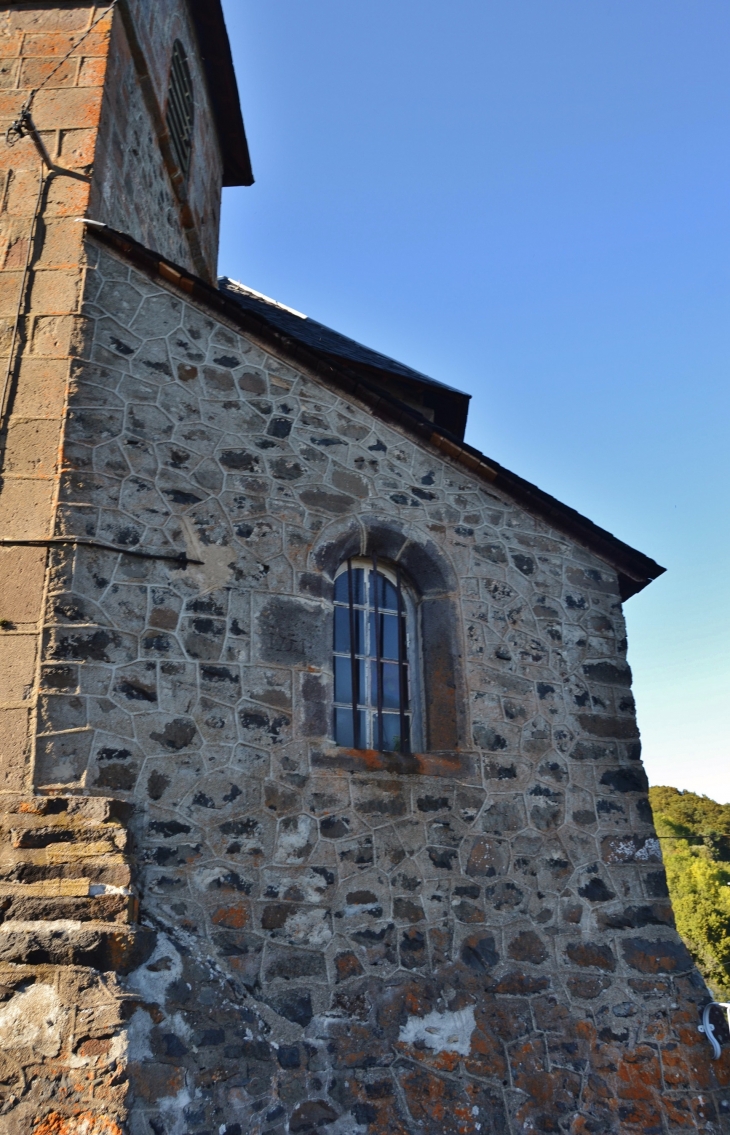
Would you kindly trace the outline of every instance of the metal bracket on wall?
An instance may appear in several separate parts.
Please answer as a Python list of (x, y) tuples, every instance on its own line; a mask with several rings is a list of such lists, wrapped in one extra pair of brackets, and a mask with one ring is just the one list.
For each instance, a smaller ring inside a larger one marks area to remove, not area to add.
[(66, 176), (90, 184), (91, 176), (57, 165), (51, 158), (32, 117), (30, 110), (25, 106), (21, 111), (19, 117), (9, 127), (6, 134), (6, 143), (9, 147), (26, 137), (30, 137), (44, 164), (50, 173)]
[(203, 565), (204, 561), (190, 558), (183, 552), (157, 552), (118, 546), (94, 539), (73, 537), (51, 537), (47, 538), (10, 539), (0, 537), (0, 547), (24, 546), (29, 547), (80, 546), (98, 549), (138, 558), (169, 561), (184, 567), (191, 565)]
[(715, 1035), (715, 1028), (710, 1019), (710, 1015), (713, 1008), (717, 1007), (725, 1010), (728, 1022), (728, 1027), (730, 1030), (730, 1003), (723, 1003), (714, 1001), (706, 1005), (703, 1011), (702, 1020), (702, 1024), (698, 1027), (698, 1031), (705, 1034), (711, 1045), (713, 1050), (713, 1059), (717, 1060), (720, 1057), (722, 1049), (720, 1044)]

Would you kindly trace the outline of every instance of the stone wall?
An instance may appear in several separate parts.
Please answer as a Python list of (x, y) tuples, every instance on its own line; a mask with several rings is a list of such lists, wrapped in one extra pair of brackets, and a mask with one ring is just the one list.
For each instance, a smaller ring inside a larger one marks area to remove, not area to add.
[[(211, 282), (216, 277), (222, 172), (222, 159), (205, 79), (197, 52), (197, 42), (185, 0), (150, 3), (143, 0), (123, 0), (115, 19), (110, 64), (95, 156), (95, 179), (89, 215), (135, 237), (139, 241)], [(171, 151), (165, 119), (172, 49), (176, 38), (186, 47), (195, 97), (194, 135), (190, 170), (186, 179), (179, 174)]]
[[(130, 1132), (161, 1135), (407, 1132), (718, 1132), (728, 1129), (728, 1054), (714, 1066), (696, 1024), (708, 995), (675, 931), (646, 794), (615, 573), (596, 557), (447, 460), (372, 417), (369, 412), (91, 241), (81, 340), (70, 395), (57, 533), (110, 545), (126, 552), (83, 546), (54, 552), (45, 631), (36, 777), (40, 791), (111, 792), (135, 803), (133, 831), (142, 887), (142, 917), (158, 934), (155, 954), (125, 980), (141, 1004), (129, 1027)], [(442, 628), (455, 662), (457, 708), (467, 732), (458, 746), (407, 757), (337, 750), (330, 742), (332, 569), (344, 555), (374, 550), (401, 563), (418, 591), (440, 570), (457, 617)]]

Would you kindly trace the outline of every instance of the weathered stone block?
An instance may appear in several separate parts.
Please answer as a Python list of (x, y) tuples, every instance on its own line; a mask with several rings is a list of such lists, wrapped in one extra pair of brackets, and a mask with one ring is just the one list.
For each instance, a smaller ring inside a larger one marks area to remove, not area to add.
[(308, 602), (281, 597), (268, 599), (262, 604), (257, 618), (258, 650), (262, 662), (293, 666), (326, 665), (329, 657), (331, 636), (330, 621), (321, 607)]

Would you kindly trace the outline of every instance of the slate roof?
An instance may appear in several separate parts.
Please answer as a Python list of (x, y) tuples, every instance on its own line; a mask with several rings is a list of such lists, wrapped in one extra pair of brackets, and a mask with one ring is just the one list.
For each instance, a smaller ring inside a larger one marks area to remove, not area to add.
[(227, 277), (221, 277), (218, 282), (220, 290), (232, 299), (244, 310), (256, 315), (298, 342), (330, 360), (345, 360), (350, 367), (376, 382), (384, 385), (399, 399), (460, 440), (464, 437), (470, 396), (363, 345), (306, 316)]

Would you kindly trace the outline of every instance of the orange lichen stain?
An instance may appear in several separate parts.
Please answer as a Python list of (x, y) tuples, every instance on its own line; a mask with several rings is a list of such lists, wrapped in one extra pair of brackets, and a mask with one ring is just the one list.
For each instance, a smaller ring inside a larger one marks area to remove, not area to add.
[(596, 1040), (596, 1030), (592, 1022), (582, 1020), (574, 1021), (573, 1028), (576, 1037), (587, 1040), (592, 1043)]
[(578, 1115), (573, 1118), (570, 1128), (570, 1135), (591, 1135), (595, 1130), (595, 1120), (589, 1116), (584, 1116)]
[(411, 987), (407, 991), (404, 1000), (404, 1006), (409, 1016), (425, 1016), (429, 1008), (419, 989)]
[(461, 1059), (460, 1054), (452, 1051), (445, 1051), (434, 1055), (432, 1062), (433, 1067), (439, 1070), (450, 1072), (454, 1071), (458, 1066)]
[(219, 908), (213, 913), (212, 918), (213, 923), (231, 929), (241, 929), (245, 927), (249, 920), (249, 912), (245, 905), (241, 904), (236, 904)]
[(685, 1099), (673, 1100), (666, 1096), (663, 1101), (663, 1107), (668, 1121), (675, 1128), (685, 1127), (696, 1131), (695, 1118), (692, 1113), (692, 1109), (689, 1101)]
[(661, 1050), (661, 1058), (664, 1082), (668, 1088), (681, 1088), (688, 1087), (690, 1082), (690, 1074), (680, 1048), (668, 1047)]
[(662, 1122), (658, 1102), (654, 1100), (648, 1101), (638, 1101), (633, 1102), (630, 1110), (622, 1106), (620, 1110), (621, 1121), (626, 1127), (635, 1126), (641, 1131), (653, 1130), (662, 1131)]
[(72, 1116), (64, 1116), (57, 1113), (53, 1113), (39, 1121), (33, 1130), (33, 1135), (124, 1135), (123, 1130), (115, 1120), (89, 1112), (85, 1112)]
[(471, 1050), (469, 1055), (465, 1060), (465, 1068), (471, 1075), (493, 1075), (502, 1079), (506, 1076), (507, 1067), (502, 1047), (498, 1039), (477, 1029), (471, 1036)]
[(661, 1077), (659, 1065), (655, 1052), (647, 1046), (641, 1046), (626, 1054), (617, 1069), (618, 1086), (617, 1093), (622, 1100), (650, 1100), (661, 1087)]
[(452, 1072), (457, 1068), (462, 1058), (459, 1053), (451, 1051), (435, 1052), (431, 1049), (413, 1046), (402, 1042), (396, 1042), (394, 1048), (408, 1057), (439, 1071)]

